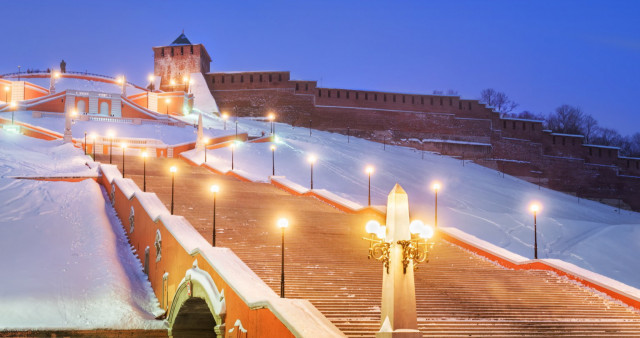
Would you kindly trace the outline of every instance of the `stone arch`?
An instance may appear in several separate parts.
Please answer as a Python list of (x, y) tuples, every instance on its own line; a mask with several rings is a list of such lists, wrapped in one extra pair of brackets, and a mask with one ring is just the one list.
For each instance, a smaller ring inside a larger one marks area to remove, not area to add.
[(110, 115), (109, 112), (110, 111), (108, 102), (104, 102), (104, 101), (100, 103), (99, 113), (100, 115), (104, 115), (106, 116)]
[(198, 268), (196, 259), (193, 267), (186, 272), (185, 277), (177, 288), (167, 318), (170, 327), (168, 332), (170, 337), (216, 337), (223, 338), (225, 333), (226, 302), (224, 296), (224, 292), (219, 292), (211, 276), (205, 271)]
[(77, 103), (76, 107), (78, 114), (82, 114), (85, 113), (86, 108), (85, 105), (85, 101), (83, 100), (79, 100)]

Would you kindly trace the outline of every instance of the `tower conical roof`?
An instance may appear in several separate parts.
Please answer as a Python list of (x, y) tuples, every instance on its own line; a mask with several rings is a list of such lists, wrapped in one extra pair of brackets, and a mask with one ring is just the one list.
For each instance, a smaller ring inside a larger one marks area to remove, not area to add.
[(186, 36), (183, 30), (182, 34), (171, 43), (170, 46), (183, 45), (190, 45), (192, 44)]

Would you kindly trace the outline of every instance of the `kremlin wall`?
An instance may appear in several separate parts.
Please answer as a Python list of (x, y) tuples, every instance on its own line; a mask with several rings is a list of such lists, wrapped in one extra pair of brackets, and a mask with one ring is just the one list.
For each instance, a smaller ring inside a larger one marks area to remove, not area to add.
[[(183, 33), (171, 45), (154, 47), (154, 91), (127, 83), (124, 78), (114, 79), (70, 73), (55, 75), (68, 78), (86, 79), (122, 85), (122, 95), (69, 90), (56, 93), (54, 74), (31, 74), (30, 77), (53, 77), (49, 89), (30, 83), (27, 79), (15, 82), (15, 76), (0, 78), (0, 87), (4, 88), (0, 101), (18, 102), (20, 109), (48, 112), (64, 112), (70, 109), (109, 117), (132, 119), (136, 121), (149, 119), (168, 124), (180, 123), (171, 116), (191, 113), (196, 99), (191, 90), (192, 79), (204, 79), (217, 105), (217, 110), (203, 112), (213, 114), (226, 113), (230, 116), (264, 116), (274, 111), (278, 121), (300, 127), (325, 130), (443, 154), (474, 162), (546, 187), (615, 205), (640, 210), (640, 159), (621, 156), (618, 148), (584, 143), (584, 136), (554, 133), (544, 129), (543, 121), (503, 117), (497, 112), (476, 100), (447, 95), (428, 95), (318, 87), (316, 81), (293, 80), (289, 71), (210, 72), (211, 57), (202, 44), (192, 44)], [(136, 93), (127, 96), (126, 87), (137, 89)], [(10, 109), (6, 103), (0, 110)]]

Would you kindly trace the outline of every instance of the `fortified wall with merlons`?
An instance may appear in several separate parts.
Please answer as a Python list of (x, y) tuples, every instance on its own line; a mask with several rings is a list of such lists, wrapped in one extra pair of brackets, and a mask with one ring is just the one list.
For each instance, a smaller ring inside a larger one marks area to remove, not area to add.
[(168, 89), (172, 80), (179, 83), (182, 76), (196, 72), (203, 74), (220, 110), (232, 116), (264, 116), (270, 112), (276, 112), (279, 121), (302, 127), (309, 127), (361, 137), (376, 141), (408, 146), (473, 161), (504, 173), (522, 178), (549, 188), (574, 194), (579, 197), (595, 199), (640, 211), (640, 158), (622, 157), (617, 147), (585, 144), (583, 135), (558, 134), (543, 128), (543, 121), (501, 117), (499, 113), (476, 100), (447, 95), (425, 95), (317, 87), (317, 81), (293, 80), (289, 71), (209, 72), (210, 57), (202, 44), (193, 45), (185, 37), (184, 46), (154, 47), (155, 75), (162, 78), (161, 89)]

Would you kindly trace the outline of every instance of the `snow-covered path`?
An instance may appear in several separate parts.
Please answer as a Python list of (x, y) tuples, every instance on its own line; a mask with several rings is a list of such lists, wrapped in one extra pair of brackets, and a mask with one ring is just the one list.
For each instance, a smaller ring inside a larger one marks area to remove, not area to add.
[(47, 172), (79, 174), (91, 172), (83, 163), (82, 151), (68, 146), (6, 133), (0, 130), (0, 305), (0, 330), (13, 329), (91, 329), (98, 328), (129, 329), (162, 328), (164, 323), (153, 318), (161, 312), (140, 263), (131, 250), (115, 212), (105, 201), (104, 192), (96, 182), (90, 179), (78, 183), (38, 181), (6, 178), (10, 176), (47, 176)]
[[(640, 252), (640, 214), (627, 211), (618, 214), (615, 208), (543, 188), (508, 175), (503, 178), (497, 171), (468, 162), (463, 166), (461, 160), (426, 152), (422, 161), (420, 151), (409, 148), (387, 145), (385, 152), (382, 144), (351, 137), (349, 144), (345, 135), (314, 130), (310, 137), (308, 129), (282, 124), (275, 124), (279, 141), (276, 152), (276, 175), (281, 175), (308, 188), (310, 179), (310, 167), (305, 158), (312, 152), (319, 159), (314, 168), (314, 189), (326, 189), (363, 205), (367, 204), (367, 177), (364, 171), (368, 164), (376, 168), (372, 178), (372, 204), (384, 204), (388, 193), (396, 182), (401, 184), (409, 194), (412, 216), (433, 224), (434, 214), (434, 194), (430, 187), (432, 181), (439, 181), (443, 185), (438, 197), (438, 225), (457, 228), (525, 257), (533, 258), (533, 218), (528, 205), (535, 200), (543, 206), (538, 218), (539, 258), (558, 258), (640, 288), (640, 271), (636, 267), (635, 258)], [(234, 156), (235, 168), (245, 171), (266, 181), (271, 174), (271, 152), (269, 143), (245, 143), (236, 148)], [(266, 122), (240, 118), (238, 130), (259, 136), (262, 131), (270, 132)], [(231, 157), (230, 148), (209, 150), (208, 161), (224, 168), (230, 168)], [(207, 117), (204, 122), (207, 127), (222, 128), (222, 121)], [(188, 155), (201, 162), (205, 156), (192, 150)], [(228, 129), (234, 128), (234, 122), (228, 121)]]

